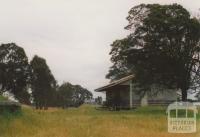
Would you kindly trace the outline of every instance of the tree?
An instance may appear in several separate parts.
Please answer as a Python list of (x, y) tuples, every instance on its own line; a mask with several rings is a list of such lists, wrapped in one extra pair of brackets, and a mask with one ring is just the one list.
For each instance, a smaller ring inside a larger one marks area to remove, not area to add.
[(103, 100), (101, 96), (99, 96), (95, 98), (95, 102), (99, 105), (101, 105)]
[[(152, 84), (156, 84), (161, 85), (168, 88), (180, 88), (182, 91), (182, 99), (183, 101), (187, 100), (187, 92), (189, 89), (193, 90), (197, 90), (199, 86), (200, 81), (200, 60), (199, 56), (200, 50), (200, 23), (196, 18), (192, 18), (187, 10), (180, 5), (175, 4), (171, 5), (146, 4), (142, 4), (132, 8), (129, 12), (127, 19), (129, 23), (126, 29), (130, 30), (131, 34), (127, 38), (122, 40), (118, 40), (116, 45), (116, 41), (112, 46), (111, 54), (112, 56), (111, 60), (115, 63), (111, 68), (118, 68), (117, 64), (122, 64), (122, 66), (128, 70), (128, 73), (132, 72), (135, 76), (136, 83), (144, 89), (148, 89)], [(110, 74), (112, 73), (107, 74), (115, 78), (119, 74), (124, 71), (122, 71), (116, 73)]]
[(74, 87), (74, 92), (72, 100), (74, 105), (75, 106), (79, 106), (83, 104), (86, 99), (88, 100), (92, 98), (92, 96), (93, 96), (91, 92), (85, 88), (81, 87), (83, 86), (78, 85), (74, 85), (73, 89)]
[(112, 47), (110, 53), (109, 53), (111, 56), (111, 61), (113, 64), (110, 68), (109, 72), (106, 76), (106, 78), (113, 80), (116, 80), (126, 76), (132, 74), (131, 68), (132, 66), (132, 64), (128, 64), (127, 60), (127, 56), (125, 56), (124, 51), (128, 50), (133, 44), (132, 40), (131, 42), (131, 38), (130, 36), (121, 40), (117, 40), (112, 43), (111, 46)]
[(56, 85), (56, 81), (47, 64), (46, 63), (45, 59), (42, 58), (35, 55), (30, 63), (32, 71), (31, 80), (31, 86), (33, 98), (37, 109), (39, 108), (42, 109), (42, 108), (47, 109), (50, 104), (51, 99), (52, 100), (54, 93)]
[(71, 83), (67, 82), (68, 83), (63, 83), (58, 89), (59, 101), (58, 99), (59, 105), (60, 106), (64, 107), (62, 108), (73, 107), (77, 107), (83, 104), (86, 99), (91, 99), (93, 95), (92, 94), (91, 92), (79, 85), (72, 85)]
[(7, 44), (1, 44), (0, 49), (0, 89), (2, 92), (6, 92), (7, 91), (13, 94), (15, 98), (19, 100), (21, 103), (30, 104), (30, 99), (29, 101), (30, 95), (27, 91), (27, 84), (28, 84), (30, 79), (29, 75), (30, 73), (30, 69), (28, 61), (28, 59), (24, 50), (24, 49), (18, 46), (14, 43), (9, 43)]
[(58, 104), (64, 108), (68, 107), (73, 105), (72, 98), (74, 89), (72, 84), (68, 82), (67, 83), (63, 83), (58, 89), (59, 96), (59, 100), (57, 101), (61, 102)]

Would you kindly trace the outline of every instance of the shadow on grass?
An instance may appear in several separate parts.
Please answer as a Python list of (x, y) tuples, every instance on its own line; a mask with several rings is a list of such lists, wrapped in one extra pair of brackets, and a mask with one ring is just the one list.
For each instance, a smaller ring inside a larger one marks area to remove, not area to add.
[(1, 119), (8, 121), (12, 121), (10, 120), (21, 117), (23, 115), (22, 110), (16, 110), (15, 112), (11, 112), (7, 110), (3, 110), (5, 111), (0, 112), (0, 119)]
[(109, 108), (103, 107), (95, 107), (95, 110), (103, 113), (119, 114), (121, 114), (140, 115), (158, 115), (156, 116), (160, 115), (165, 116), (167, 115), (166, 112), (167, 107), (165, 106), (147, 106), (143, 107), (139, 107), (131, 109), (121, 109), (116, 111), (114, 110), (110, 110)]

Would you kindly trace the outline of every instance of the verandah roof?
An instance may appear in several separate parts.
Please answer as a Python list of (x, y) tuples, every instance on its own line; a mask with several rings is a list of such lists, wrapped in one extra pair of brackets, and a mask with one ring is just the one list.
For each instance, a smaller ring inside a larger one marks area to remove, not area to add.
[(114, 81), (109, 84), (104, 86), (94, 90), (97, 92), (107, 91), (106, 90), (106, 89), (119, 85), (133, 79), (134, 77), (134, 75), (129, 75), (129, 76), (122, 78), (118, 80)]

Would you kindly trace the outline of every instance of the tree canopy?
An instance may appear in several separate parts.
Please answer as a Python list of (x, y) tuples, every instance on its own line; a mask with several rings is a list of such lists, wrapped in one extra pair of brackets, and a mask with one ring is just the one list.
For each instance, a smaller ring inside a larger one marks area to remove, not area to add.
[(129, 23), (125, 28), (130, 30), (130, 35), (123, 39), (115, 41), (112, 45), (112, 49), (110, 53), (113, 64), (106, 78), (116, 79), (128, 74), (133, 73), (136, 81), (140, 87), (144, 87), (148, 89), (152, 84), (156, 84), (161, 85), (168, 88), (178, 88), (182, 90), (182, 100), (187, 100), (187, 92), (189, 89), (196, 90), (198, 89), (200, 80), (199, 66), (200, 66), (199, 62), (200, 44), (200, 24), (198, 20), (190, 15), (188, 11), (180, 5), (176, 4), (168, 5), (150, 4), (146, 5), (142, 4), (132, 8), (129, 12), (127, 19)]
[(60, 105), (64, 108), (72, 106), (76, 106), (75, 107), (82, 105), (86, 99), (92, 99), (93, 96), (91, 92), (88, 90), (79, 85), (72, 85), (71, 83), (67, 82), (68, 83), (63, 83), (58, 89), (58, 93), (59, 97)]
[(8, 91), (14, 95), (16, 99), (18, 99), (20, 102), (28, 104), (30, 103), (29, 98), (30, 96), (28, 92), (27, 91), (27, 84), (29, 83), (30, 79), (29, 75), (30, 73), (29, 65), (27, 56), (26, 55), (24, 49), (18, 46), (14, 43), (7, 43), (9, 44), (4, 44), (0, 45), (0, 90), (4, 92), (7, 91)]
[(49, 68), (47, 64), (46, 65), (46, 60), (36, 55), (36, 57), (35, 55), (30, 63), (31, 69), (32, 70), (31, 77), (31, 85), (32, 93), (36, 107), (37, 108), (46, 108), (48, 107), (50, 102), (53, 95), (53, 91), (56, 87), (56, 81)]
[(63, 108), (71, 106), (71, 107), (75, 106), (79, 106), (84, 103), (85, 99), (92, 99), (92, 93), (88, 90), (79, 85), (73, 85), (68, 82), (61, 85), (61, 86), (57, 85), (57, 82), (54, 77), (48, 65), (47, 64), (45, 59), (36, 55), (33, 58), (29, 63), (25, 52), (23, 48), (18, 46), (14, 43), (9, 43), (7, 44), (1, 44), (0, 47), (0, 97), (3, 92), (8, 92), (13, 94), (14, 96), (20, 103), (31, 104), (31, 103), (35, 104), (36, 108), (42, 109), (46, 109), (50, 106), (63, 107)]

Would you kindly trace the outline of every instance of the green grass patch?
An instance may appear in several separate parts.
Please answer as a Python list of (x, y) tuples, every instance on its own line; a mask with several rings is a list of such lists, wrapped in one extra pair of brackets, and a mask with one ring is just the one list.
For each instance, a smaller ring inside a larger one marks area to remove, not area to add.
[[(158, 137), (162, 136), (169, 137), (182, 137), (183, 134), (170, 134), (167, 131), (167, 116), (165, 107), (152, 107), (154, 106), (146, 107), (141, 107), (137, 109), (130, 110), (114, 111), (110, 111), (102, 109), (96, 109), (95, 106), (88, 105), (84, 105), (78, 108), (70, 108), (63, 110), (64, 109), (51, 108), (46, 111), (42, 110), (36, 110), (30, 107), (24, 106), (20, 115), (10, 115), (0, 116), (1, 125), (0, 126), (0, 137), (141, 137)], [(186, 137), (192, 137), (197, 134), (185, 134), (184, 135)], [(197, 135), (200, 134), (198, 130)], [(199, 126), (199, 121), (197, 123)]]
[(9, 100), (7, 98), (1, 95), (0, 96), (0, 101), (4, 101)]

